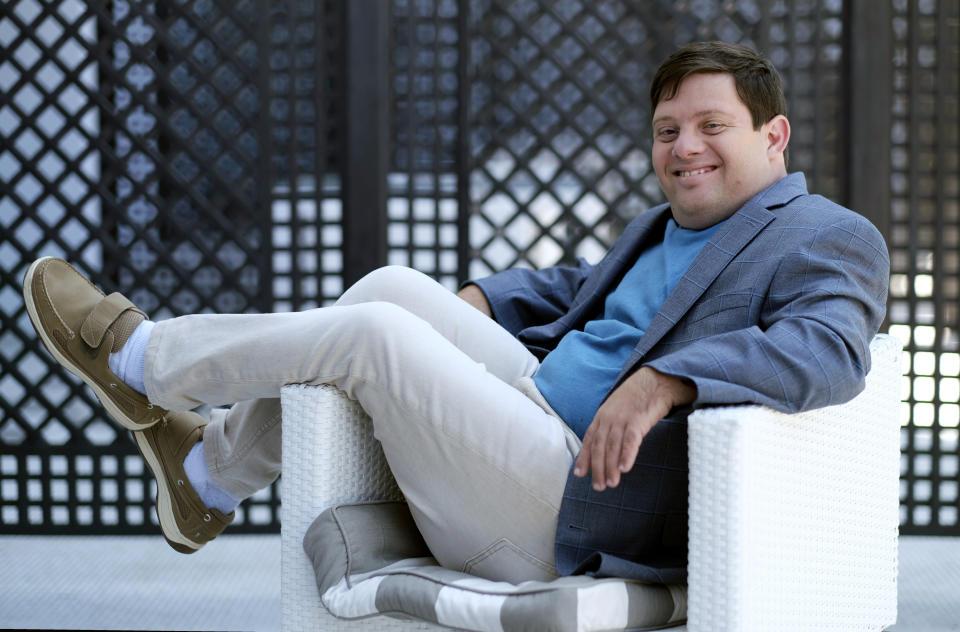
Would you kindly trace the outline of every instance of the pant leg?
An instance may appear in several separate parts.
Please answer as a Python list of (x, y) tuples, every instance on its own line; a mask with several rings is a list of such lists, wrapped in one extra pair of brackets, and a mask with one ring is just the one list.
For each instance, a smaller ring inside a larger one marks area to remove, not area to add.
[(237, 498), (246, 498), (274, 482), (281, 473), (281, 408), (279, 398), (263, 398), (238, 402), (228, 409), (213, 409), (203, 436), (207, 468), (213, 481)]
[[(516, 384), (519, 378), (530, 378), (539, 364), (514, 337), (506, 334), (495, 322), (481, 314), (431, 278), (413, 269), (400, 266), (386, 266), (369, 273), (349, 288), (336, 303), (341, 306), (369, 302), (384, 301), (400, 306), (430, 323), (434, 329), (475, 360), (484, 364), (489, 371), (509, 383)], [(204, 434), (208, 467), (214, 482), (238, 497), (247, 497), (270, 484), (280, 475), (281, 430), (279, 401), (272, 398), (264, 401), (252, 400), (235, 404), (229, 411), (215, 410)], [(522, 386), (530, 387), (531, 379), (521, 381)], [(541, 406), (546, 407), (540, 397)]]
[[(194, 316), (165, 321), (157, 325), (148, 347), (146, 385), (152, 401), (169, 408), (189, 408), (200, 402), (219, 403), (278, 397), (280, 386), (290, 383), (333, 383), (358, 400), (373, 419), (375, 430), (426, 541), (442, 564), (492, 578), (516, 581), (547, 578), (553, 575), (553, 545), (557, 514), (567, 474), (578, 444), (565, 425), (451, 343), (426, 321), (392, 304), (363, 303), (291, 314)], [(513, 339), (500, 328), (491, 330)]]
[(483, 364), (489, 372), (511, 385), (522, 377), (532, 377), (539, 365), (537, 359), (517, 340), (492, 319), (484, 315), (428, 276), (411, 268), (400, 266), (386, 266), (373, 271), (362, 278), (345, 291), (336, 304), (341, 306), (369, 302), (387, 302), (398, 306), (426, 321), (441, 335), (474, 360)]

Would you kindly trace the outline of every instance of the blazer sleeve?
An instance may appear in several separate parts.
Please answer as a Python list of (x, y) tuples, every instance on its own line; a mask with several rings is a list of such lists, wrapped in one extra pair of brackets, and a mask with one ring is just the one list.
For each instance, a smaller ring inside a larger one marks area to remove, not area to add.
[(482, 290), (490, 304), (495, 320), (514, 335), (526, 328), (551, 322), (559, 318), (569, 310), (575, 296), (594, 266), (580, 258), (577, 266), (557, 266), (539, 270), (516, 268), (497, 273), (483, 279), (467, 281), (476, 285)]
[(661, 372), (693, 380), (699, 391), (694, 407), (712, 404), (759, 403), (789, 413), (846, 402), (861, 391), (870, 365), (869, 345), (885, 315), (890, 263), (884, 240), (872, 224), (856, 215), (820, 228), (808, 249), (792, 251), (782, 256), (762, 303), (760, 320), (755, 326), (712, 334), (645, 362), (635, 359), (632, 371), (644, 363)]

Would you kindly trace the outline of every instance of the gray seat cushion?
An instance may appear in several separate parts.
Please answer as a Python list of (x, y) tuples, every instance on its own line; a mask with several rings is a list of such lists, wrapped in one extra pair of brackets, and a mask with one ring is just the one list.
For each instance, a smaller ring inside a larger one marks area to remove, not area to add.
[(378, 502), (335, 506), (322, 513), (307, 530), (303, 546), (314, 567), (323, 605), (335, 616), (351, 620), (380, 614), (409, 617), (454, 628), (470, 630), (555, 630), (560, 631), (647, 630), (682, 624), (686, 616), (686, 585), (668, 586), (614, 578), (598, 579), (582, 576), (563, 577), (549, 582), (525, 582), (517, 585), (491, 581), (440, 567), (431, 556), (403, 502)]

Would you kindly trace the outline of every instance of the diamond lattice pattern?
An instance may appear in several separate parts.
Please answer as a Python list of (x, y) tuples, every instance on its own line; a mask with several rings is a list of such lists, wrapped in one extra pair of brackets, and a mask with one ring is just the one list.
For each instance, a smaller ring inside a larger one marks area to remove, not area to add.
[[(581, 256), (592, 262), (599, 259), (632, 218), (663, 199), (649, 160), (651, 134), (648, 86), (656, 67), (678, 44), (697, 39), (718, 38), (758, 46), (768, 44), (772, 55), (787, 63), (802, 58), (801, 68), (788, 78), (794, 83), (793, 101), (801, 117), (839, 116), (827, 106), (814, 106), (827, 90), (816, 89), (815, 77), (839, 77), (840, 8), (805, 2), (805, 10), (788, 10), (782, 2), (771, 7), (747, 1), (723, 3), (541, 2), (471, 3), (470, 148), (471, 152), (469, 237), (471, 250), (469, 276), (478, 276), (516, 265), (538, 267), (570, 262)], [(798, 167), (815, 164), (819, 155), (834, 148), (826, 141), (807, 147), (800, 133), (796, 139)], [(829, 42), (829, 53), (815, 54)]]

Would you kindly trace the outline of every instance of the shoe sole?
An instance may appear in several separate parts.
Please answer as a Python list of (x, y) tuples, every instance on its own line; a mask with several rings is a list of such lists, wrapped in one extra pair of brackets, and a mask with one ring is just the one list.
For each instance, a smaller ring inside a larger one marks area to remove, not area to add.
[(142, 433), (134, 433), (134, 437), (141, 455), (153, 474), (157, 484), (156, 510), (162, 533), (168, 544), (178, 552), (187, 554), (192, 553), (201, 548), (203, 544), (194, 542), (185, 536), (180, 530), (173, 512), (172, 496), (165, 477), (163, 468), (149, 442)]
[(53, 257), (44, 257), (32, 263), (26, 274), (23, 285), (23, 293), (26, 307), (29, 317), (47, 350), (62, 366), (85, 382), (94, 392), (100, 402), (115, 421), (128, 430), (138, 431), (147, 429), (156, 423), (156, 420), (146, 424), (141, 424), (126, 416), (112, 400), (107, 392), (92, 380), (87, 378), (84, 372), (59, 351), (57, 347), (47, 334), (42, 325), (32, 295), (33, 279), (38, 268), (43, 262)]

